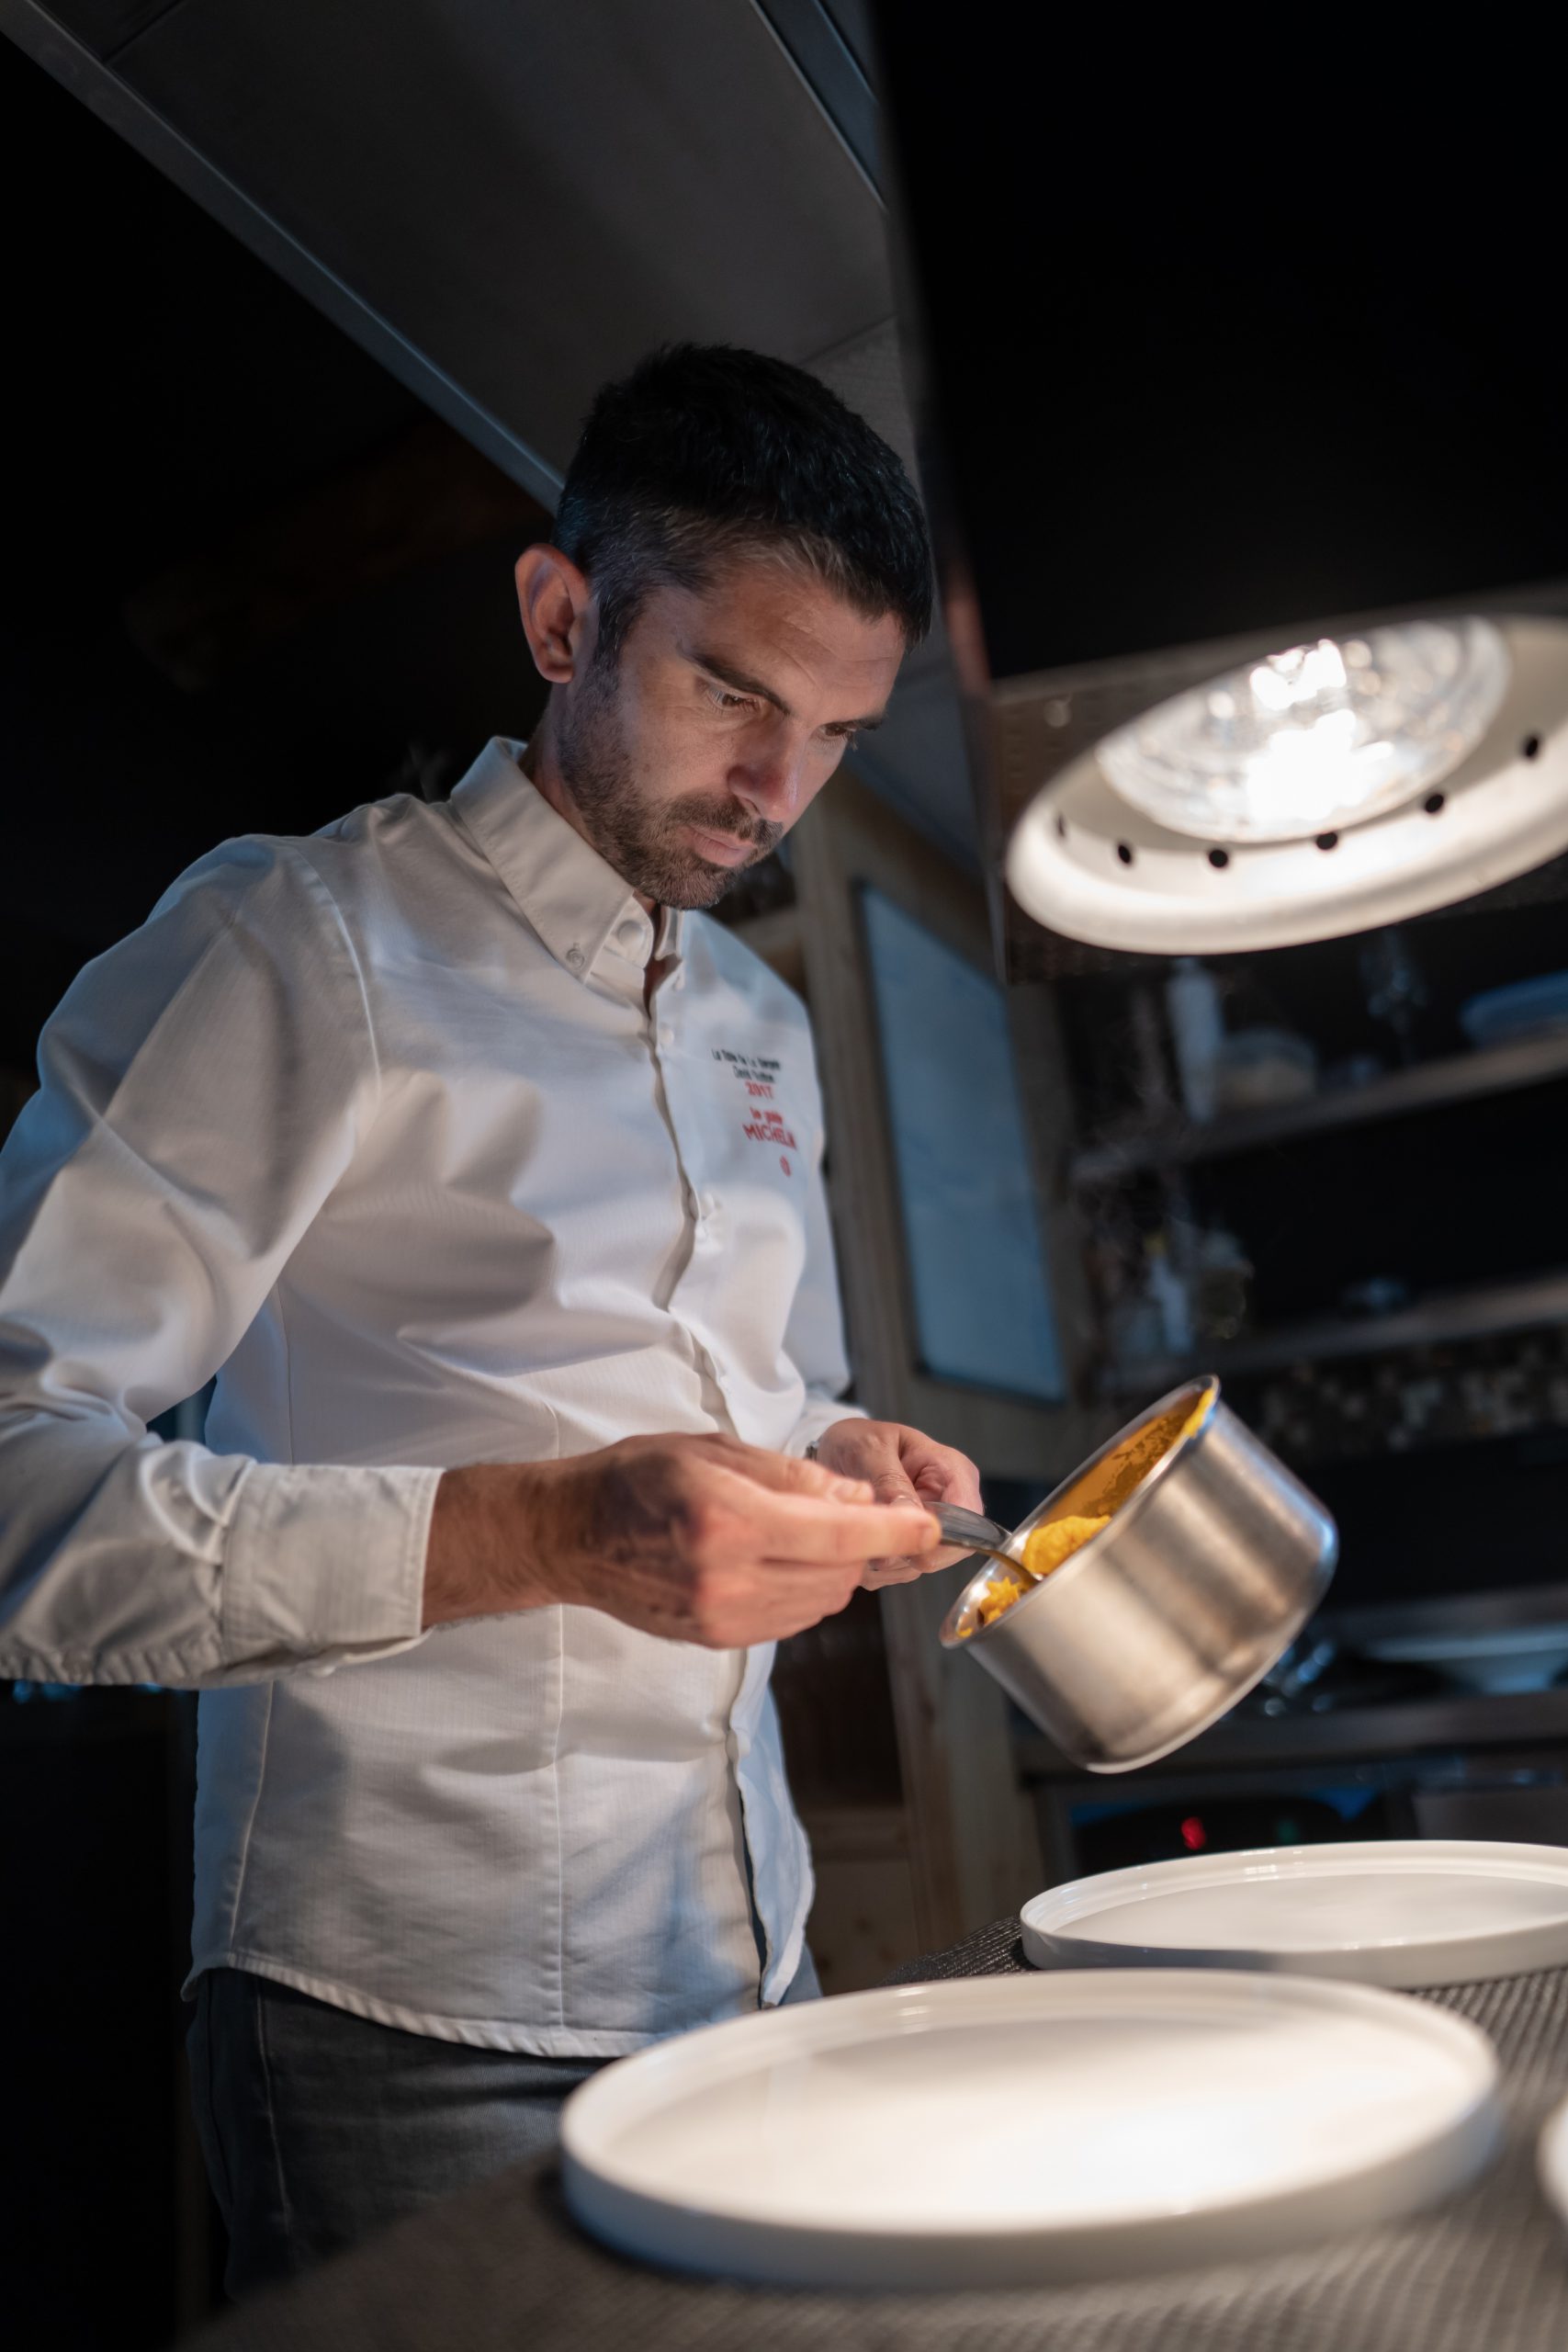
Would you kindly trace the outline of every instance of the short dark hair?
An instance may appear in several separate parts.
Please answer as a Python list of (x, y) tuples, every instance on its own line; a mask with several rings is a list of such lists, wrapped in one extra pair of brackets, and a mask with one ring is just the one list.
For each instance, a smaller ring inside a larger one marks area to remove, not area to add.
[(897, 616), (910, 644), (924, 637), (931, 619), (931, 556), (920, 505), (898, 456), (867, 424), (817, 378), (785, 362), (744, 349), (686, 344), (662, 348), (597, 393), (567, 476), (557, 514), (555, 542), (592, 581), (599, 605), (598, 652), (614, 661), (649, 588), (665, 582), (701, 589), (727, 557), (773, 551), (805, 565), (866, 616)]

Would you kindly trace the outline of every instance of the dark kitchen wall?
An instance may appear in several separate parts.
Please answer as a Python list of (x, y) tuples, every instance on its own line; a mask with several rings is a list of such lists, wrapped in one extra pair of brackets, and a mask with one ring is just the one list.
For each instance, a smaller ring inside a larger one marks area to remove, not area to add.
[(6, 556), (0, 566), (0, 763), (6, 841), (0, 865), (0, 1069), (29, 1061), (38, 1024), (81, 962), (138, 922), (170, 878), (217, 840), (244, 830), (304, 831), (423, 772), (447, 782), (491, 732), (526, 732), (540, 698), (517, 627), (509, 573), (518, 548), (548, 526), (543, 512), (18, 51), (0, 42), (0, 189), (6, 217)]
[[(39, 1026), (83, 962), (137, 924), (172, 877), (220, 838), (246, 830), (306, 831), (395, 786), (443, 789), (491, 732), (527, 733), (541, 697), (518, 630), (510, 572), (517, 549), (547, 526), (543, 513), (7, 42), (0, 39), (0, 196), (7, 226), (5, 321), (6, 528), (0, 567), (0, 1133), (27, 1089)], [(12, 2341), (130, 2351), (163, 2344), (208, 2305), (219, 2248), (187, 2118), (178, 1986), (188, 1961), (191, 1702), (165, 1693), (0, 1686), (0, 2007), (17, 2043), (0, 2140), (0, 2203), (9, 2259), (3, 2307)]]
[(1133, 41), (1121, 11), (1028, 8), (1002, 0), (942, 10), (875, 0), (885, 152), (897, 169), (907, 265), (903, 311), (920, 352), (919, 413), (950, 592), (976, 609), (993, 679), (1112, 662), (1258, 630), (1289, 646), (1329, 616), (1495, 594), (1568, 572), (1568, 477), (1561, 465), (1563, 328), (1558, 301), (1563, 205), (1556, 86), (1506, 26), (1468, 43), (1462, 67), (1446, 42), (1415, 38), (1403, 14), (1362, 11), (1353, 36), (1328, 30), (1318, 71), (1305, 63), (1298, 20), (1253, 12), (1240, 39), (1222, 20), (1144, 11)]

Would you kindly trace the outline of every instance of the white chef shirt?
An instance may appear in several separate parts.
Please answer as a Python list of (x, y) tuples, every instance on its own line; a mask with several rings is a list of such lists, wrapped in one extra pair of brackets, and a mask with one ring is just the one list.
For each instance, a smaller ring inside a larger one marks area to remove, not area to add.
[[(516, 745), (494, 741), (444, 806), (400, 797), (366, 807), (312, 838), (231, 841), (180, 878), (140, 931), (83, 971), (43, 1035), (40, 1078), (0, 1163), (0, 1676), (200, 1688), (194, 1974), (219, 1964), (254, 1970), (378, 2021), (464, 2042), (559, 2055), (606, 2055), (782, 1996), (798, 1967), (812, 1883), (767, 1686), (773, 1649), (719, 1653), (643, 1635), (592, 1610), (558, 1606), (420, 1633), (431, 1501), (443, 1464), (566, 1457), (636, 1433), (724, 1431), (796, 1453), (838, 1418), (846, 1374), (821, 1178), (821, 1108), (806, 1016), (796, 998), (725, 928), (704, 916), (662, 917), (671, 968), (644, 1009), (654, 925), (624, 883), (523, 777)], [(146, 1422), (217, 1374), (204, 1445), (157, 1441)]]

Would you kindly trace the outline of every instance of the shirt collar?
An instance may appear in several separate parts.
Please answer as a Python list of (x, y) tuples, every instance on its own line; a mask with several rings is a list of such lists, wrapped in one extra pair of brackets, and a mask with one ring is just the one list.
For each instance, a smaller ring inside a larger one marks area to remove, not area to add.
[(625, 881), (547, 802), (520, 768), (524, 744), (495, 737), (450, 795), (460, 819), (553, 958), (581, 981), (592, 980), (617, 994), (640, 998), (647, 964), (656, 946), (666, 958), (680, 958), (682, 927), (681, 910), (660, 910), (650, 919)]

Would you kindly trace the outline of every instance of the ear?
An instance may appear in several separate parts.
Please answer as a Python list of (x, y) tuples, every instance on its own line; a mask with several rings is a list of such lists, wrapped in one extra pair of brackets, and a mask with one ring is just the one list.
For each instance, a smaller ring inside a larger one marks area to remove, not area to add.
[(514, 569), (522, 624), (535, 664), (542, 677), (552, 684), (570, 683), (582, 660), (592, 594), (585, 573), (559, 550), (546, 543), (525, 548)]

